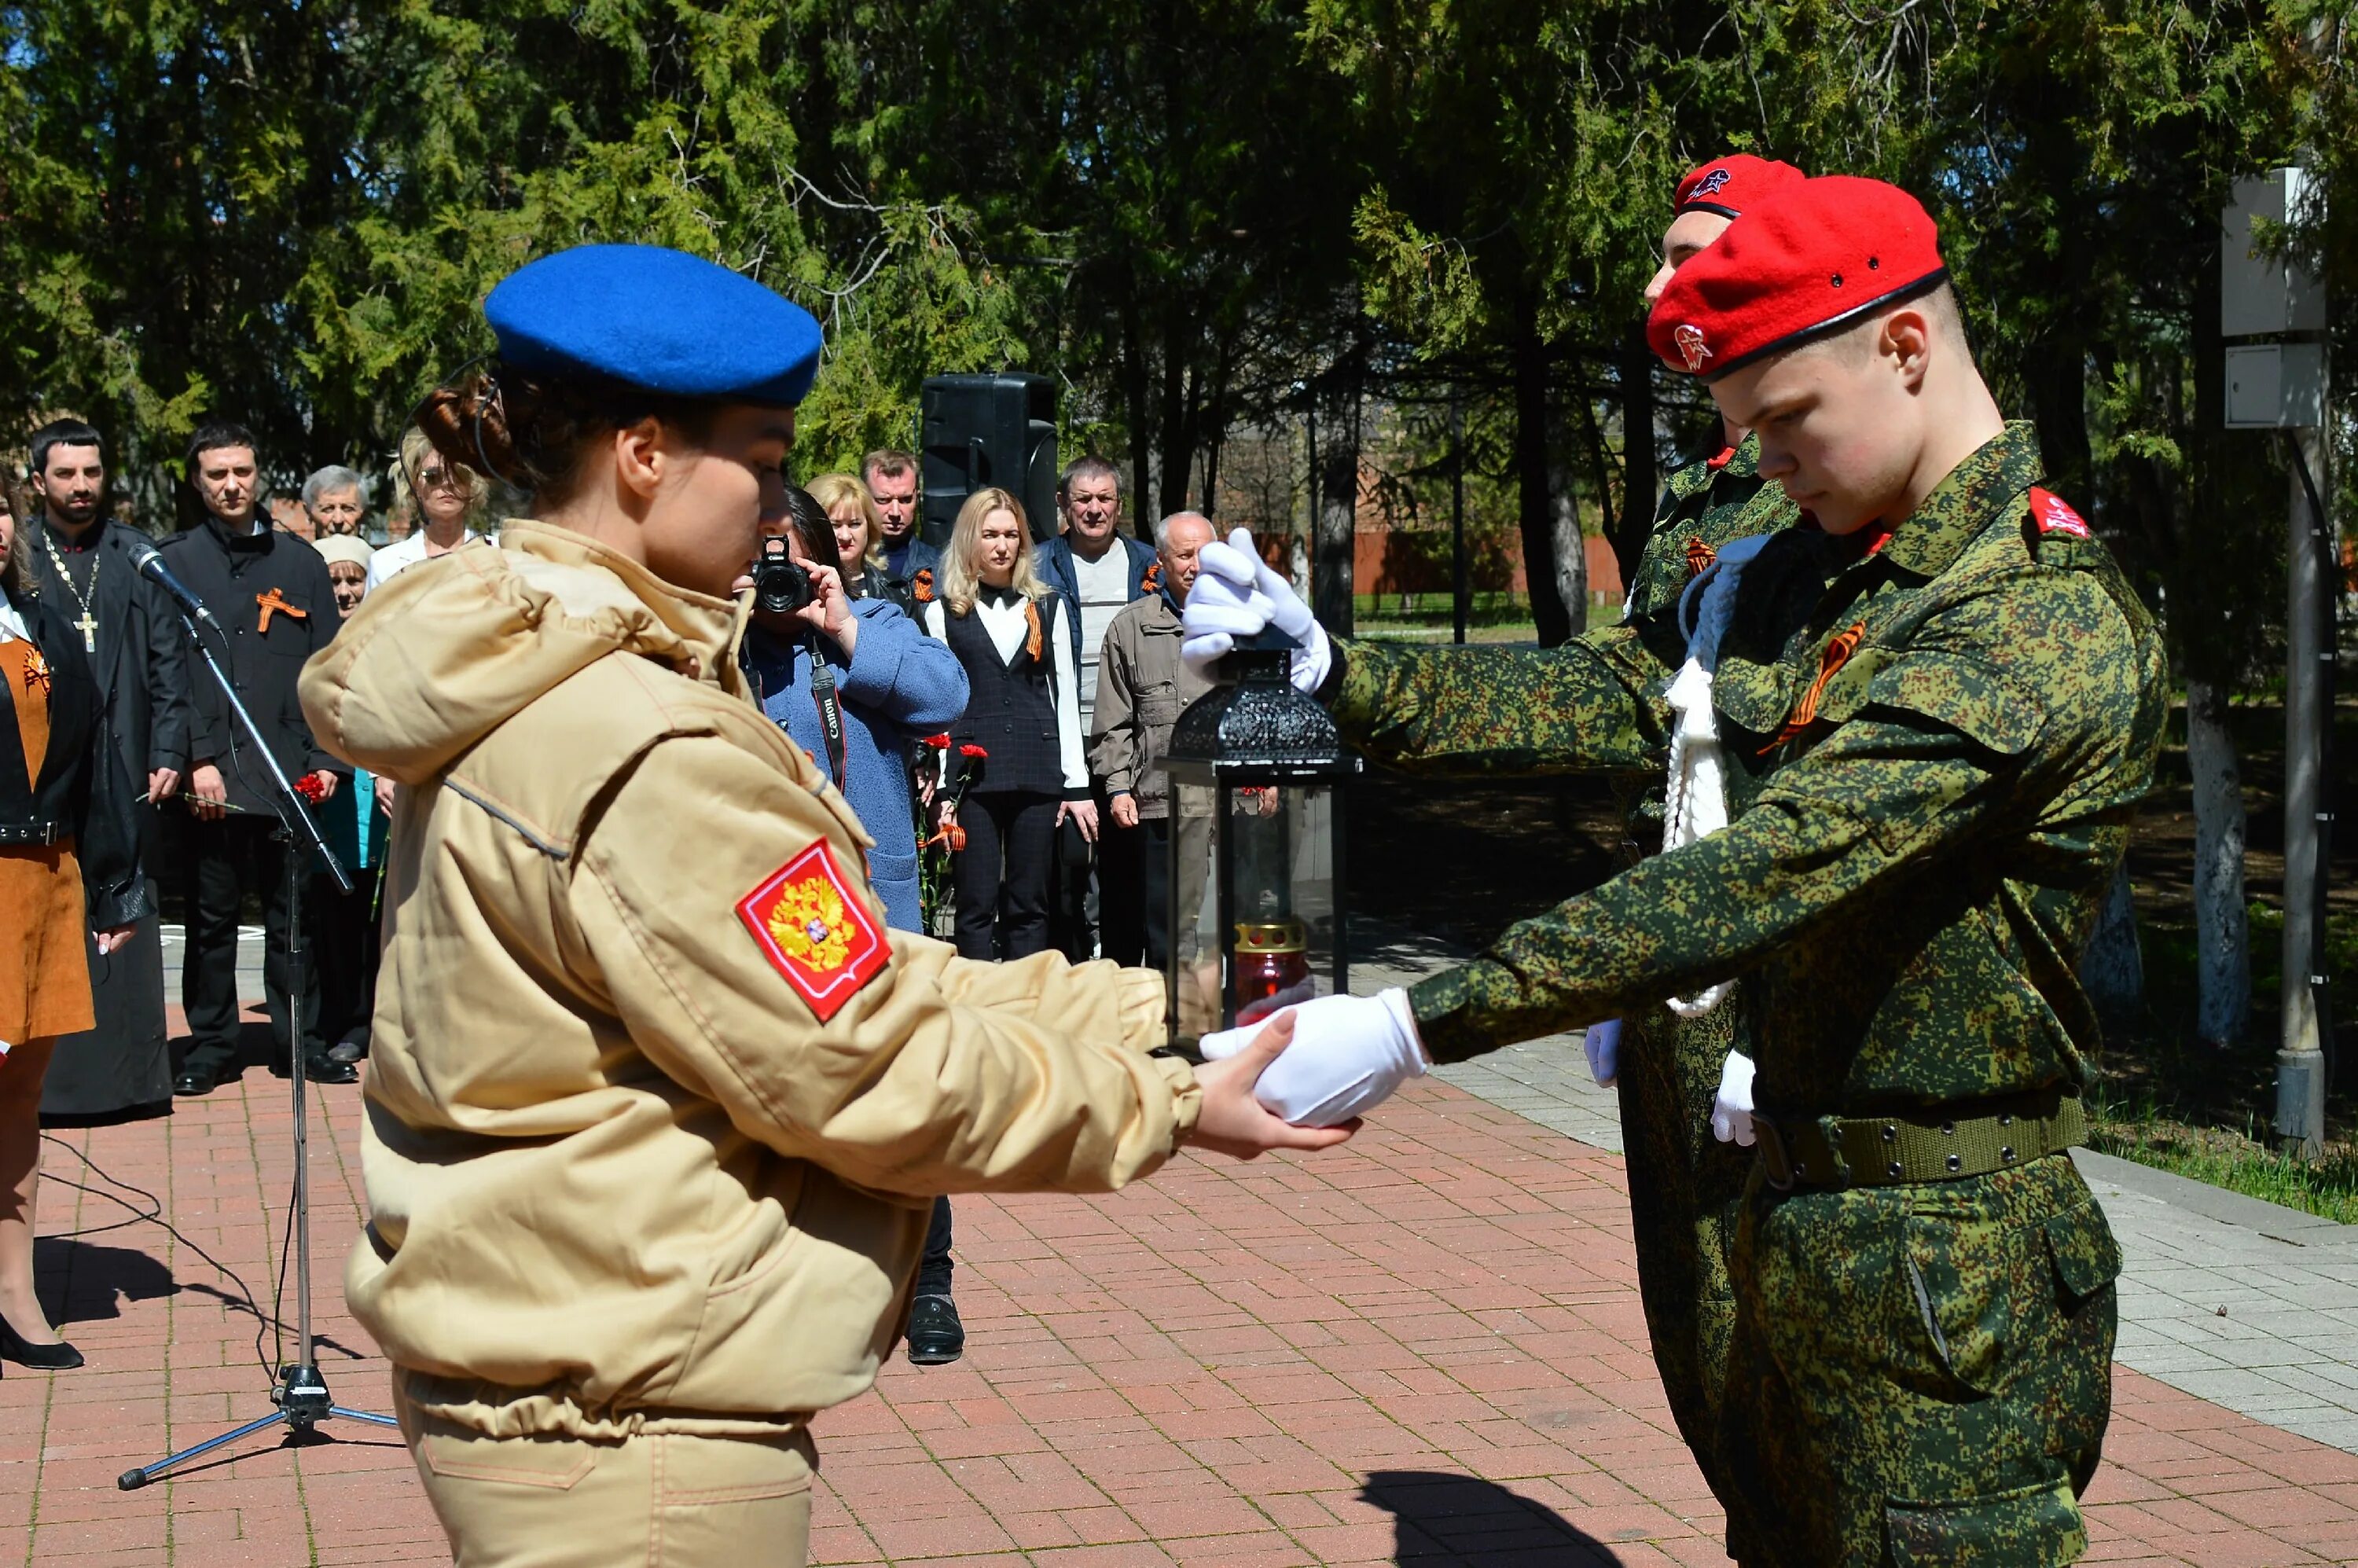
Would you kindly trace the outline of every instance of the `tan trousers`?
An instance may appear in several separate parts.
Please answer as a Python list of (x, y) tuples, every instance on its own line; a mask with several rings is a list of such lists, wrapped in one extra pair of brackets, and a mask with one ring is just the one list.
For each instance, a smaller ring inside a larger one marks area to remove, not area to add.
[(816, 1454), (806, 1431), (772, 1441), (666, 1434), (603, 1442), (559, 1437), (492, 1439), (416, 1411), (395, 1395), (395, 1409), (434, 1509), (449, 1539), (460, 1568), (806, 1568)]

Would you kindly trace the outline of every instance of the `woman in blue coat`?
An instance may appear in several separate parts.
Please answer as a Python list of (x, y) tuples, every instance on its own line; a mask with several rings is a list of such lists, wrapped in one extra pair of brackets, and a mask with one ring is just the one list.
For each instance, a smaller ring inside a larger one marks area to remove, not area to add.
[[(886, 599), (853, 598), (846, 591), (830, 520), (805, 490), (789, 487), (792, 550), (811, 571), (815, 593), (811, 606), (793, 616), (774, 619), (756, 612), (742, 661), (767, 714), (829, 773), (876, 843), (869, 857), (870, 880), (884, 903), (890, 926), (914, 932), (921, 929), (917, 850), (910, 797), (909, 746), (925, 736), (940, 732), (964, 714), (969, 694), (967, 675), (955, 654)], [(824, 657), (842, 719), (840, 756), (827, 741), (810, 651), (814, 643)]]
[[(756, 611), (741, 661), (767, 714), (827, 770), (876, 843), (868, 857), (870, 881), (884, 903), (890, 927), (921, 930), (918, 862), (910, 790), (910, 745), (945, 729), (963, 716), (969, 694), (966, 670), (946, 644), (925, 634), (889, 600), (848, 595), (830, 517), (806, 490), (788, 486), (789, 547), (812, 578), (813, 602), (795, 615), (773, 618)], [(940, 1365), (959, 1359), (966, 1337), (953, 1297), (952, 1217), (948, 1198), (936, 1198), (905, 1333), (908, 1357), (915, 1365)], [(821, 714), (825, 683), (815, 682), (814, 647), (823, 660), (840, 715), (840, 747), (829, 744)]]

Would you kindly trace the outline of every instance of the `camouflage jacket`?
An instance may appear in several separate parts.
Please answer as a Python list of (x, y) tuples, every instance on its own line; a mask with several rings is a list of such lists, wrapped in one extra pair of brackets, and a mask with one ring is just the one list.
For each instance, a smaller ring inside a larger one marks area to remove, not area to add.
[[(1714, 458), (1693, 462), (1675, 471), (1664, 490), (1652, 528), (1630, 582), (1622, 617), (1625, 625), (1671, 611), (1688, 584), (1715, 559), (1718, 548), (1736, 539), (1791, 525), (1799, 514), (1777, 485), (1763, 485), (1758, 470), (1758, 439), (1748, 432), (1743, 442)], [(1632, 864), (1660, 839), (1665, 787), (1662, 772), (1617, 776), (1613, 787), (1628, 830), (1622, 847), (1622, 864)]]
[[(1425, 979), (1411, 994), (1425, 1043), (1437, 1061), (1458, 1060), (1735, 977), (1760, 1065), (1755, 1098), (1776, 1115), (1874, 1114), (2082, 1083), (2096, 1022), (2073, 973), (2157, 757), (2166, 711), (2164, 662), (2157, 629), (2105, 550), (2070, 513), (2035, 520), (2029, 494), (2041, 466), (2028, 427), (2012, 425), (1953, 470), (1880, 551), (1801, 525), (1784, 531), (1747, 568), (1720, 660), (1715, 696), (1731, 768), (1729, 827), (1512, 927), (1472, 962)], [(1660, 766), (1670, 717), (1661, 695), (1683, 645), (1659, 613), (1552, 650), (1517, 654), (1344, 643), (1328, 697), (1347, 737), (1370, 758), (1414, 771), (1523, 773)]]
[(1710, 460), (1694, 461), (1676, 470), (1666, 484), (1650, 535), (1629, 585), (1623, 615), (1624, 623), (1659, 612), (1672, 604), (1695, 575), (1715, 558), (1717, 548), (1732, 540), (1790, 524), (1797, 514), (1779, 488), (1764, 487), (1758, 470), (1758, 440), (1749, 433), (1740, 444)]

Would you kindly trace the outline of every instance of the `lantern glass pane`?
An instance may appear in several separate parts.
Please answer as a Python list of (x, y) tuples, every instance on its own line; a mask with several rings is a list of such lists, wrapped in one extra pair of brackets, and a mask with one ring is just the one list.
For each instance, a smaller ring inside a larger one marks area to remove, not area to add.
[(1228, 979), (1223, 1011), (1239, 1023), (1249, 1023), (1282, 1006), (1334, 991), (1337, 909), (1334, 854), (1335, 793), (1328, 786), (1263, 785), (1231, 788), (1228, 816), (1232, 842), (1219, 849), (1230, 883), (1230, 924), (1225, 936)]

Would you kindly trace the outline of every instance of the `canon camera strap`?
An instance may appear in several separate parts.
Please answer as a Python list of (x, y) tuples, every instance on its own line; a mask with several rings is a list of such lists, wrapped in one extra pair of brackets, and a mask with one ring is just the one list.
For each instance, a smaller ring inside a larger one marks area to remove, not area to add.
[(806, 645), (812, 665), (812, 687), (834, 779), (839, 790), (848, 790), (844, 726), (833, 672), (823, 654), (816, 633), (806, 637)]

